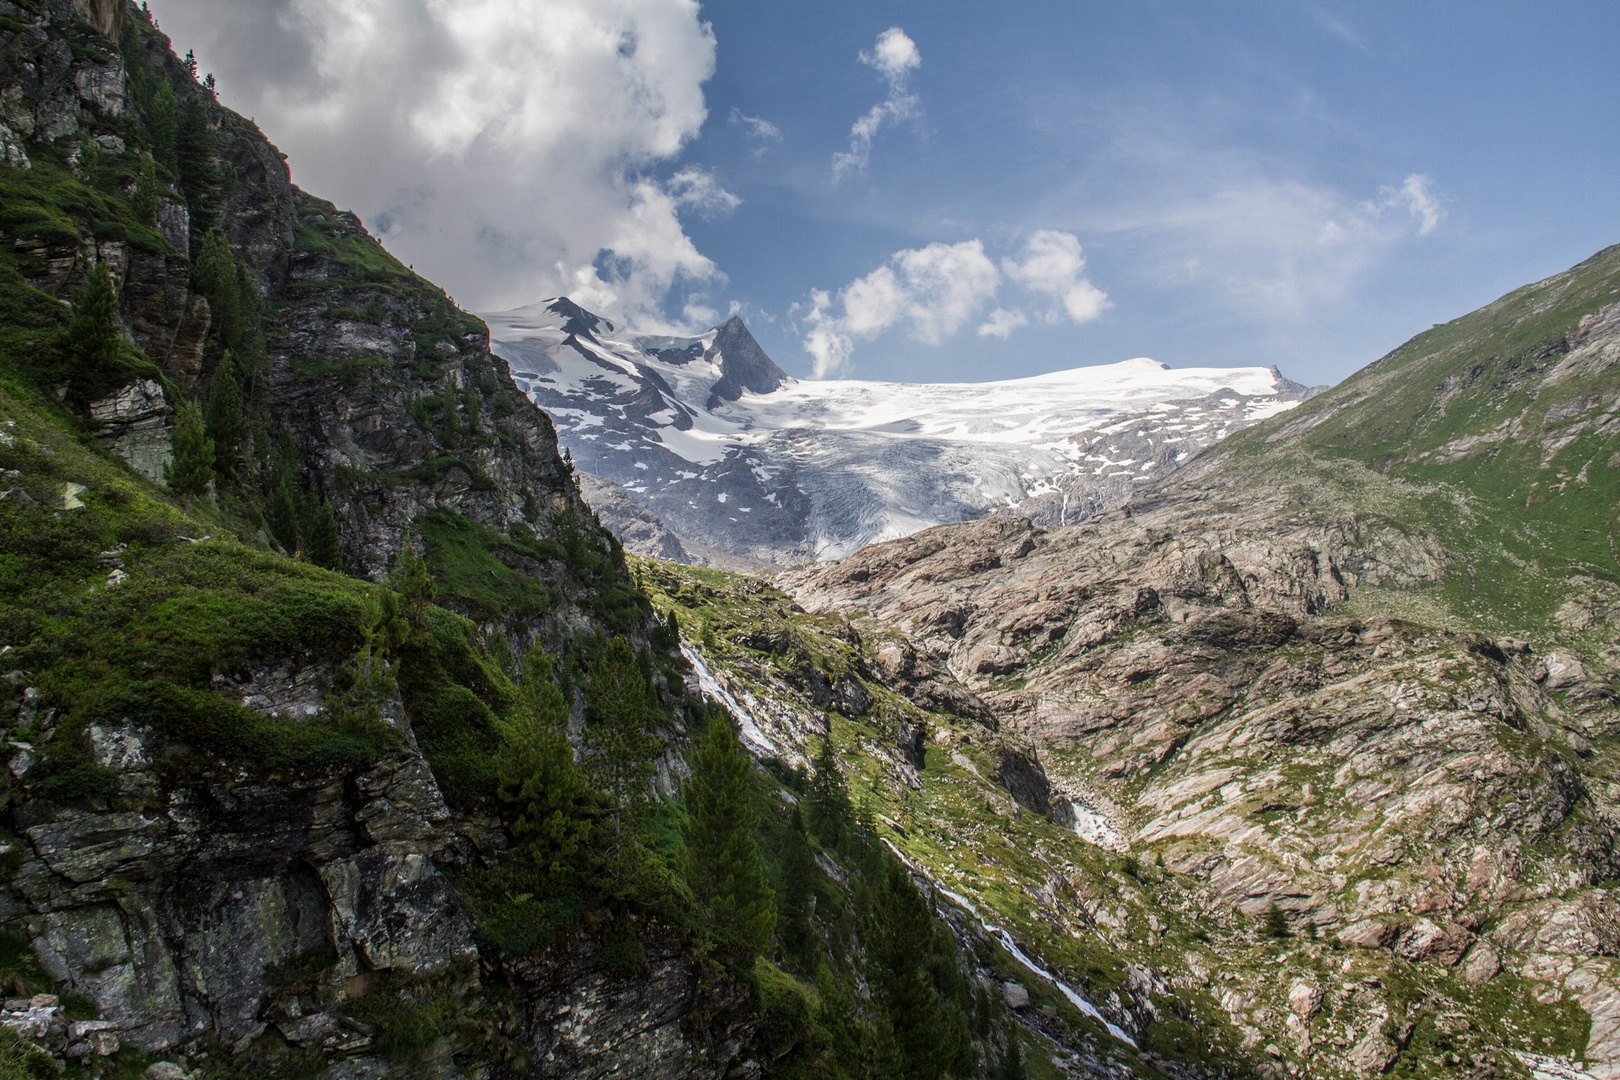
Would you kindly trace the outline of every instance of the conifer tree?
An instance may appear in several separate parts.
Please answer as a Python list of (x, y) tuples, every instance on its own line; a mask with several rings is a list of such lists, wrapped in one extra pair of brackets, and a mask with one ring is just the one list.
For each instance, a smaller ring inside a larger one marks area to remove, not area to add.
[(706, 915), (720, 951), (742, 971), (751, 968), (755, 957), (765, 950), (776, 915), (755, 834), (758, 824), (750, 797), (751, 762), (742, 747), (730, 717), (723, 711), (716, 711), (698, 741), (691, 764), (692, 774), (685, 787), (687, 881), (700, 910)]
[(819, 840), (829, 848), (837, 848), (843, 843), (852, 823), (853, 818), (847, 785), (841, 771), (829, 731), (818, 754), (808, 795), (809, 825)]
[(214, 228), (201, 237), (193, 263), (191, 283), (194, 291), (208, 299), (212, 328), (222, 342), (229, 346), (234, 344), (240, 332), (239, 321), (240, 309), (235, 257), (223, 232)]
[(777, 933), (784, 959), (793, 970), (803, 973), (812, 971), (816, 964), (818, 945), (811, 919), (813, 910), (816, 869), (815, 856), (800, 807), (795, 806), (790, 813), (788, 834), (782, 857), (783, 888), (779, 904)]
[(125, 347), (120, 327), (118, 300), (108, 265), (102, 261), (90, 270), (86, 283), (74, 297), (72, 318), (67, 331), (67, 343), (75, 361), (86, 375), (93, 377), (120, 361)]
[(868, 918), (864, 936), (868, 947), (867, 968), (869, 981), (891, 1027), (895, 1046), (906, 1064), (905, 1075), (921, 1080), (933, 1080), (942, 1072), (946, 1033), (941, 998), (922, 963), (931, 951), (933, 932), (931, 911), (900, 863), (892, 860), (887, 864)]
[(216, 159), (217, 138), (201, 95), (191, 94), (181, 102), (177, 113), (175, 135), (175, 156), (181, 187), (189, 208), (191, 253), (199, 253), (202, 239), (216, 224), (220, 209), (221, 182)]
[(408, 535), (389, 579), (390, 585), (400, 597), (403, 613), (419, 638), (426, 635), (426, 610), (436, 597), (436, 588), (425, 559), (418, 551), (412, 538)]
[(566, 733), (568, 706), (554, 676), (551, 659), (536, 646), (527, 652), (517, 703), (508, 718), (497, 721), (496, 728), (503, 744), (498, 766), (499, 798), (515, 815), (511, 829), (515, 838), (525, 844), (539, 867), (552, 878), (567, 878), (579, 869), (581, 847), (589, 842), (592, 826), (593, 799), (588, 785), (577, 766)]
[(247, 433), (247, 419), (244, 415), (237, 370), (231, 353), (227, 350), (220, 361), (211, 380), (205, 408), (205, 429), (215, 446), (215, 469), (221, 481), (231, 481), (236, 477), (241, 445)]
[(177, 408), (175, 424), (171, 432), (171, 461), (164, 465), (163, 474), (167, 486), (179, 496), (183, 507), (189, 508), (193, 497), (206, 493), (213, 478), (214, 460), (214, 445), (205, 433), (201, 413), (194, 401), (182, 400)]
[(993, 1080), (1028, 1080), (1027, 1067), (1021, 1043), (1018, 1037), (1017, 1023), (1009, 1016), (1004, 1022), (1002, 1035), (1005, 1047), (997, 1063)]
[(341, 543), (339, 527), (331, 504), (323, 499), (313, 518), (306, 553), (308, 560), (313, 564), (327, 569), (342, 570)]
[(152, 80), (154, 84), (149, 104), (143, 109), (143, 117), (151, 142), (153, 156), (159, 163), (172, 170), (177, 169), (177, 148), (178, 102), (166, 77), (159, 75)]
[(649, 728), (653, 715), (647, 677), (628, 642), (621, 637), (612, 639), (591, 666), (585, 696), (589, 719), (582, 736), (587, 763), (602, 790), (629, 820), (638, 820), (651, 798), (650, 782), (654, 774), (659, 743)]
[(265, 509), (265, 525), (271, 539), (288, 554), (296, 554), (301, 547), (295, 498), (292, 492), (292, 482), (286, 473), (278, 470), (272, 477), (271, 486)]

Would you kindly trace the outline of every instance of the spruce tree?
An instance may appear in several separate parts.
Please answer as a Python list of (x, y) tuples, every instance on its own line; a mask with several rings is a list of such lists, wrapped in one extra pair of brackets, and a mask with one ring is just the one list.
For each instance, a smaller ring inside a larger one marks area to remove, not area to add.
[(1021, 1043), (1018, 1036), (1018, 1025), (1009, 1015), (1004, 1022), (1002, 1032), (1004, 1047), (993, 1075), (995, 1080), (1028, 1080), (1027, 1067)]
[(220, 341), (231, 347), (240, 335), (240, 308), (235, 256), (223, 232), (214, 228), (200, 238), (193, 263), (191, 284), (194, 291), (206, 298), (209, 304), (212, 327)]
[(327, 569), (342, 570), (340, 531), (331, 503), (323, 499), (313, 519), (307, 546), (306, 557), (313, 564)]
[(1266, 910), (1264, 929), (1267, 936), (1274, 939), (1283, 939), (1291, 936), (1290, 928), (1286, 915), (1274, 899)]
[(419, 553), (412, 538), (408, 535), (388, 582), (400, 598), (403, 613), (419, 639), (427, 636), (426, 610), (436, 597), (436, 587), (424, 557)]
[(214, 448), (212, 441), (206, 437), (201, 413), (195, 403), (189, 400), (182, 400), (177, 408), (174, 426), (171, 432), (171, 461), (164, 465), (163, 474), (167, 486), (180, 497), (183, 507), (189, 508), (193, 497), (206, 493), (213, 478)]
[(841, 771), (829, 730), (817, 757), (808, 795), (809, 825), (822, 844), (830, 848), (836, 848), (842, 845), (852, 823), (853, 817), (847, 786)]
[(687, 881), (698, 907), (706, 916), (720, 953), (742, 970), (751, 969), (755, 957), (766, 949), (776, 914), (755, 834), (758, 824), (752, 805), (750, 787), (751, 761), (741, 745), (729, 715), (720, 710), (713, 715), (696, 746), (685, 791), (687, 818), (685, 826)]
[(211, 381), (205, 408), (205, 428), (215, 447), (215, 469), (221, 481), (231, 481), (236, 478), (241, 446), (247, 433), (247, 419), (244, 414), (236, 365), (228, 349), (217, 366)]
[(932, 914), (904, 868), (896, 861), (890, 860), (882, 876), (865, 928), (868, 980), (892, 1030), (895, 1046), (904, 1061), (904, 1074), (917, 1080), (933, 1080), (942, 1072), (946, 1033), (940, 996), (922, 963), (931, 951), (933, 934)]
[(217, 140), (207, 108), (200, 95), (190, 94), (180, 104), (176, 118), (175, 152), (181, 190), (187, 201), (190, 217), (190, 245), (192, 253), (200, 253), (203, 239), (216, 224), (221, 206), (221, 181), (216, 159)]
[(621, 637), (612, 639), (590, 667), (585, 696), (589, 720), (582, 735), (587, 764), (614, 805), (624, 811), (627, 820), (639, 818), (651, 799), (650, 782), (655, 772), (659, 741), (649, 729), (653, 717), (647, 677), (628, 642)]
[(86, 380), (93, 380), (122, 359), (125, 347), (120, 325), (118, 300), (108, 265), (102, 261), (90, 270), (86, 283), (75, 295), (72, 314), (67, 333), (67, 344), (79, 371)]
[(516, 704), (508, 717), (495, 723), (503, 745), (497, 767), (499, 798), (514, 816), (511, 828), (514, 837), (525, 845), (538, 866), (551, 878), (570, 878), (579, 871), (581, 848), (590, 841), (593, 805), (590, 789), (576, 764), (566, 733), (569, 708), (554, 676), (550, 657), (536, 647), (528, 650)]
[(178, 102), (166, 77), (158, 75), (153, 78), (154, 84), (149, 104), (143, 109), (143, 117), (151, 142), (153, 157), (161, 164), (171, 170), (177, 170), (177, 146)]
[(302, 548), (298, 525), (296, 501), (292, 491), (292, 481), (284, 472), (278, 471), (272, 475), (271, 486), (264, 513), (265, 526), (270, 538), (288, 554), (295, 554)]
[(811, 920), (814, 906), (814, 887), (817, 869), (814, 852), (800, 808), (796, 806), (790, 812), (788, 833), (782, 856), (782, 872), (783, 886), (779, 904), (777, 933), (785, 963), (794, 971), (807, 974), (815, 969), (818, 949), (818, 943)]

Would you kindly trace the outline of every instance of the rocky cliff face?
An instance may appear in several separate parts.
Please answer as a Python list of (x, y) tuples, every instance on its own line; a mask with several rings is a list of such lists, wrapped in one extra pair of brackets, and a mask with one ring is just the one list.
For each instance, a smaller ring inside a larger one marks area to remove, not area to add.
[[(135, 1051), (207, 1072), (340, 1077), (587, 1074), (719, 1076), (742, 1048), (753, 1022), (726, 981), (701, 983), (675, 938), (659, 941), (646, 979), (605, 973), (588, 936), (547, 967), (505, 968), (475, 942), (478, 923), (457, 882), (496, 863), (510, 844), (483, 796), (445, 800), (446, 740), (475, 738), (502, 692), (484, 668), (497, 640), (508, 656), (534, 641), (560, 654), (580, 635), (626, 634), (645, 642), (647, 605), (623, 587), (623, 558), (582, 501), (548, 419), (516, 390), (481, 325), (386, 254), (354, 218), (294, 188), (283, 156), (247, 121), (218, 106), (142, 16), (122, 4), (42, 1), (0, 5), (0, 126), (9, 196), (0, 229), (7, 289), (66, 300), (98, 264), (111, 268), (123, 332), (151, 367), (76, 415), (11, 385), (4, 398), (5, 689), (0, 709), (9, 738), (0, 929), (6, 943), (4, 1022), (91, 1074)], [(223, 318), (201, 292), (187, 200), (145, 152), (153, 118), (136, 115), (131, 62), (204, 111), (220, 179), (216, 222), (262, 311), (263, 357), (251, 388), (298, 486), (334, 507), (347, 571), (380, 582), (411, 534), (440, 579), (440, 602), (478, 621), (434, 623), (458, 643), (461, 674), (438, 674), (442, 651), (371, 667), (377, 593), (235, 543), (237, 502), (186, 517), (74, 437), (83, 431), (153, 481), (168, 463), (171, 409), (219, 375)], [(8, 364), (45, 354), (53, 326), (31, 338), (6, 338)], [(99, 698), (103, 671), (138, 680)], [(46, 607), (62, 622), (50, 642), (37, 633)], [(492, 980), (515, 996), (492, 1002), (484, 987)], [(128, 168), (125, 190), (105, 178)]]
[[(1077, 528), (1044, 528), (1006, 519), (931, 530), (780, 581), (811, 612), (845, 612), (867, 634), (898, 627), (922, 658), (951, 672), (989, 706), (1005, 731), (1029, 741), (1083, 839), (1163, 868), (1175, 888), (1265, 924), (1294, 944), (1258, 982), (1229, 937), (1189, 946), (1181, 962), (1210, 972), (1224, 1018), (1276, 1060), (1312, 1075), (1474, 1067), (1515, 1072), (1561, 1044), (1595, 1077), (1620, 1076), (1620, 971), (1613, 966), (1614, 764), (1616, 633), (1608, 614), (1618, 572), (1611, 553), (1620, 382), (1615, 378), (1618, 249), (1419, 338), (1332, 391), (1215, 448), (1151, 493)], [(1502, 1018), (1529, 1001), (1568, 1010), (1565, 1020)]]

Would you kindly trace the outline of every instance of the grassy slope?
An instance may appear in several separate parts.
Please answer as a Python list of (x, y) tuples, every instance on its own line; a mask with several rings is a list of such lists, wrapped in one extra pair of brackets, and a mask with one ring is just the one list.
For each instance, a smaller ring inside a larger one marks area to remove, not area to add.
[[(1455, 562), (1438, 597), (1446, 618), (1495, 630), (1545, 630), (1561, 605), (1584, 586), (1603, 592), (1620, 580), (1615, 551), (1616, 504), (1620, 501), (1620, 432), (1598, 422), (1620, 393), (1620, 377), (1613, 369), (1546, 382), (1593, 313), (1620, 298), (1620, 247), (1612, 247), (1565, 273), (1515, 291), (1486, 307), (1425, 332), (1331, 390), (1292, 411), (1229, 439), (1208, 454), (1198, 471), (1299, 488), (1307, 503), (1330, 509), (1345, 505), (1437, 534)], [(1478, 440), (1471, 451), (1458, 454), (1459, 440)]]

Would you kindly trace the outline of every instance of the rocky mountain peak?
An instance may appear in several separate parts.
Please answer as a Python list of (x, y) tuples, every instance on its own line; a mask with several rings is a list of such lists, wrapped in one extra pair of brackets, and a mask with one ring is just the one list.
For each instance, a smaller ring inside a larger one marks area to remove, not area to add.
[(724, 402), (737, 401), (744, 390), (763, 394), (775, 391), (791, 379), (760, 347), (740, 317), (733, 315), (715, 329), (713, 342), (705, 357), (720, 357), (721, 379), (714, 384), (706, 403), (707, 408), (714, 409)]
[(548, 302), (542, 301), (546, 310), (561, 316), (565, 319), (561, 327), (565, 334), (579, 336), (593, 336), (600, 326), (610, 331), (614, 328), (612, 323), (578, 305), (568, 297), (560, 297)]

